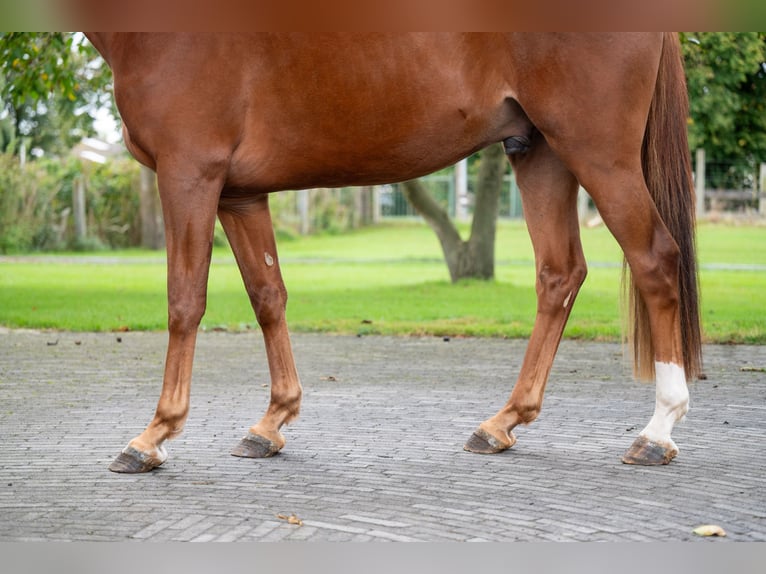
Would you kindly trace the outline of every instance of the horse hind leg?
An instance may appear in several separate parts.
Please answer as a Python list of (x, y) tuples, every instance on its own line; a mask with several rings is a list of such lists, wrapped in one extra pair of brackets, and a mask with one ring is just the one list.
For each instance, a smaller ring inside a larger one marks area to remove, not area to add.
[[(622, 458), (624, 464), (657, 465), (668, 464), (680, 451), (671, 437), (674, 424), (684, 419), (689, 409), (689, 394), (684, 366), (683, 343), (680, 326), (679, 285), (679, 248), (660, 219), (653, 204), (645, 207), (646, 224), (637, 242), (634, 236), (642, 227), (633, 223), (630, 229), (630, 240), (621, 242), (635, 282), (647, 311), (653, 351), (653, 368), (655, 383), (655, 410), (649, 422)], [(609, 220), (616, 234), (622, 235), (624, 222), (621, 218), (610, 215)]]
[(557, 348), (574, 301), (586, 275), (587, 269), (580, 242), (576, 205), (579, 186), (574, 177), (553, 153), (542, 136), (535, 132), (529, 141), (527, 151), (510, 156), (520, 190), (529, 233), (532, 240), (536, 263), (537, 314), (518, 379), (505, 406), (492, 417), (481, 423), (465, 445), (465, 450), (477, 453), (488, 454), (500, 452), (512, 446), (516, 440), (512, 430), (516, 425), (531, 423), (538, 415), (542, 407), (543, 395)]
[[(656, 386), (655, 411), (650, 421), (623, 457), (626, 464), (652, 465), (668, 464), (677, 454), (678, 449), (670, 435), (675, 423), (683, 419), (688, 410), (689, 397), (684, 366), (684, 355), (680, 324), (679, 285), (680, 249), (663, 222), (649, 193), (639, 164), (606, 171), (601, 163), (585, 160), (589, 155), (580, 150), (573, 162), (584, 162), (574, 168), (591, 195), (605, 223), (621, 246), (643, 303), (646, 307), (653, 354), (650, 358), (653, 362), (648, 370), (644, 364), (644, 377), (654, 375)], [(603, 151), (594, 157), (608, 158), (609, 154)]]
[[(633, 217), (627, 219), (616, 209), (606, 210), (604, 218), (622, 246), (632, 274), (648, 312), (649, 326), (654, 354), (654, 370), (656, 390), (655, 411), (649, 423), (623, 457), (623, 462), (630, 464), (653, 465), (666, 464), (678, 454), (678, 449), (671, 437), (673, 426), (684, 418), (689, 408), (689, 394), (686, 381), (679, 313), (679, 248), (660, 219), (647, 191), (639, 197), (645, 197), (642, 207), (632, 206)], [(597, 192), (598, 202), (603, 204), (603, 200)]]
[(218, 214), (233, 250), (252, 305), (263, 334), (271, 379), (270, 403), (265, 414), (259, 422), (251, 427), (248, 433), (230, 453), (235, 456), (250, 458), (263, 458), (275, 455), (284, 447), (285, 440), (280, 430), (282, 426), (295, 419), (299, 414), (302, 391), (293, 356), (285, 316), (287, 294), (282, 277), (278, 260), (267, 195), (261, 195), (253, 198), (227, 199), (225, 191), (219, 205)]

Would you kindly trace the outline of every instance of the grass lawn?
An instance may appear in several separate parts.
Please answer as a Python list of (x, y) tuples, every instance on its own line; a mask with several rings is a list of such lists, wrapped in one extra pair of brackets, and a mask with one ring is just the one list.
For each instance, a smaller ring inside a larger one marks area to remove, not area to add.
[[(522, 222), (502, 222), (498, 231), (496, 280), (492, 282), (467, 281), (452, 286), (435, 235), (423, 223), (387, 224), (347, 234), (282, 240), (279, 246), (283, 273), (289, 291), (288, 318), (292, 331), (523, 337), (531, 331), (535, 308), (534, 271), (531, 245)], [(164, 254), (135, 251), (102, 255), (74, 255), (0, 261), (0, 326), (46, 328), (87, 331), (162, 329), (166, 327), (165, 270)], [(702, 224), (698, 231), (703, 318), (706, 341), (766, 343), (766, 315), (761, 297), (766, 287), (766, 227)], [(604, 227), (581, 230), (590, 272), (574, 307), (564, 336), (613, 340), (620, 337), (619, 291), (621, 251)], [(207, 311), (202, 328), (248, 329), (257, 327), (231, 253), (226, 248), (216, 248), (210, 274)]]

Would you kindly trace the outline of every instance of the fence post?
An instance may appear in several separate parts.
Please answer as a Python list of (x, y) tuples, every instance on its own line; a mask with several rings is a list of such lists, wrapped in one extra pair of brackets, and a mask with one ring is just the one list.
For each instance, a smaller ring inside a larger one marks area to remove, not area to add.
[(706, 187), (705, 176), (705, 150), (699, 147), (696, 151), (695, 182), (696, 204), (696, 213), (697, 217), (703, 216), (705, 212), (705, 191)]
[(368, 225), (373, 222), (374, 216), (374, 195), (373, 186), (360, 186), (362, 187), (355, 188), (357, 195), (355, 203), (356, 216), (355, 227), (364, 226)]
[(309, 209), (309, 189), (298, 190), (298, 208), (300, 219), (300, 235), (306, 235), (310, 232)]
[(467, 159), (464, 159), (455, 164), (455, 188), (456, 192), (455, 211), (455, 216), (458, 221), (463, 221), (467, 219)]
[(72, 197), (72, 203), (75, 232), (76, 241), (81, 242), (85, 240), (87, 231), (86, 224), (86, 204), (85, 181), (85, 175), (81, 174), (75, 179)]
[(760, 215), (766, 216), (766, 163), (760, 163), (759, 174), (759, 187), (758, 209)]

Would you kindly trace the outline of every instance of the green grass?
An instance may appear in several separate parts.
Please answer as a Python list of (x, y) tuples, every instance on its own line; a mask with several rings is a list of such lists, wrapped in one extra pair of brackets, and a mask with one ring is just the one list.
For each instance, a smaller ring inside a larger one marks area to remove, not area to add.
[[(280, 242), (282, 269), (290, 295), (288, 318), (292, 331), (522, 337), (530, 334), (535, 308), (533, 252), (523, 223), (503, 223), (498, 230), (496, 280), (492, 282), (468, 281), (452, 286), (434, 233), (421, 223), (386, 225), (341, 235), (297, 238)], [(81, 331), (164, 330), (166, 323), (165, 275), (164, 255), (133, 250), (128, 253), (76, 254), (0, 262), (0, 325), (11, 327), (48, 328)], [(707, 341), (766, 343), (766, 315), (761, 297), (766, 287), (766, 271), (719, 269), (716, 264), (766, 266), (766, 227), (702, 224), (698, 231), (704, 329)], [(611, 340), (619, 339), (621, 320), (619, 312), (620, 250), (605, 228), (582, 229), (583, 243), (590, 270), (565, 332), (566, 337)], [(248, 329), (257, 327), (231, 254), (226, 248), (216, 248), (210, 274), (207, 311), (202, 328)]]

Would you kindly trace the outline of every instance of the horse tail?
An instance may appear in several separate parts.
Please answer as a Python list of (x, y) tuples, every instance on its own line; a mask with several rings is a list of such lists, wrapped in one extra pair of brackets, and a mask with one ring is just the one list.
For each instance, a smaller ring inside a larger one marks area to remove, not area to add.
[[(682, 344), (683, 364), (687, 378), (691, 380), (699, 375), (702, 367), (701, 338), (695, 246), (695, 216), (696, 204), (687, 137), (688, 99), (680, 45), (677, 34), (665, 33), (655, 90), (651, 104), (642, 149), (642, 167), (648, 188), (661, 218), (680, 249), (679, 286), (678, 294)], [(631, 325), (627, 329), (633, 345), (634, 372), (639, 378), (650, 379), (654, 378), (654, 355), (647, 309), (631, 277), (628, 288)]]

